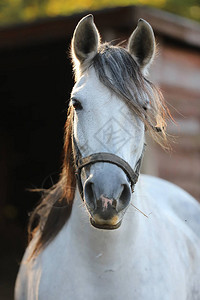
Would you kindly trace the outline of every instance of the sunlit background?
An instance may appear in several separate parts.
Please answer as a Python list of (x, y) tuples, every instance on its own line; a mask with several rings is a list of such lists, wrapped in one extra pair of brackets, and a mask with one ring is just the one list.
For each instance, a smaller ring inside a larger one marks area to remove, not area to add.
[(177, 137), (172, 145), (173, 151), (167, 154), (157, 146), (148, 138), (148, 145), (143, 166), (143, 172), (161, 177), (179, 185), (200, 201), (200, 22), (200, 0), (194, 0), (112, 0), (84, 0), (0, 0), (0, 102), (1, 106), (0, 129), (0, 233), (1, 237), (0, 258), (0, 299), (4, 300), (13, 299), (13, 291), (15, 279), (21, 258), (27, 243), (27, 235), (26, 231), (29, 214), (39, 201), (39, 195), (35, 193), (30, 193), (28, 189), (49, 187), (58, 180), (62, 164), (63, 130), (66, 118), (67, 105), (73, 83), (71, 65), (68, 53), (71, 38), (76, 24), (85, 14), (92, 12), (97, 26), (102, 34), (102, 40), (127, 40), (140, 17), (145, 19), (153, 26), (158, 46), (158, 54), (150, 71), (150, 79), (161, 88), (175, 123), (168, 123), (168, 133)]
[(59, 16), (61, 15), (66, 16), (71, 15), (75, 13), (79, 13), (83, 11), (94, 10), (99, 10), (105, 8), (109, 8), (118, 6), (141, 5), (146, 5), (150, 6), (174, 13), (200, 22), (200, 0), (111, 0), (65, 0), (0, 0), (0, 19), (2, 24), (6, 25), (15, 23), (28, 22), (42, 18)]

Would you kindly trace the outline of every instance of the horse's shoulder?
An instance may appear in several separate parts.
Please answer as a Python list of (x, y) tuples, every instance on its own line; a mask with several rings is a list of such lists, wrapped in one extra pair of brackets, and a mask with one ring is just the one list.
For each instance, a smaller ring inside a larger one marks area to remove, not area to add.
[(184, 190), (176, 185), (163, 179), (158, 178), (153, 176), (145, 175), (141, 175), (141, 186), (144, 187), (146, 193), (148, 193), (153, 201), (156, 202), (156, 207), (161, 210), (165, 211), (167, 215), (168, 214), (172, 214), (189, 227), (194, 232), (200, 237), (200, 203), (188, 193)]
[(141, 183), (144, 188), (145, 186), (145, 189), (149, 188), (149, 192), (153, 194), (160, 195), (165, 198), (173, 198), (173, 200), (175, 196), (179, 197), (178, 201), (186, 201), (195, 204), (199, 207), (199, 203), (187, 192), (186, 191), (175, 184), (163, 179), (149, 175), (146, 175), (142, 174), (141, 177)]

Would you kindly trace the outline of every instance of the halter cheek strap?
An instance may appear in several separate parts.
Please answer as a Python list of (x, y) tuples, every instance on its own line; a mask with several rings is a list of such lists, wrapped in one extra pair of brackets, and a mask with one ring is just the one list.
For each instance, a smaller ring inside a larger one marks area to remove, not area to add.
[(74, 136), (73, 137), (73, 146), (75, 161), (75, 172), (78, 186), (80, 194), (83, 200), (83, 188), (81, 178), (81, 171), (83, 167), (99, 162), (104, 162), (114, 164), (121, 168), (124, 171), (128, 178), (130, 182), (132, 192), (134, 192), (134, 187), (138, 180), (139, 174), (140, 169), (143, 156), (144, 148), (141, 155), (135, 166), (135, 172), (128, 163), (117, 155), (110, 153), (103, 152), (97, 153), (92, 154), (86, 157), (82, 157), (80, 150), (77, 145)]

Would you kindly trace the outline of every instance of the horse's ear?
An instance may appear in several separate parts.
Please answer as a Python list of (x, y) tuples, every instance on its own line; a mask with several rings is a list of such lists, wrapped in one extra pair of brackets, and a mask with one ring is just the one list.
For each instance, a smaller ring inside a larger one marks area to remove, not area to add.
[(129, 39), (128, 44), (128, 50), (129, 52), (137, 62), (144, 74), (154, 57), (156, 45), (154, 35), (152, 28), (149, 23), (142, 19), (139, 19), (137, 27), (133, 32)]
[(95, 55), (99, 46), (100, 40), (100, 36), (98, 31), (93, 21), (93, 16), (90, 14), (80, 20), (74, 32), (71, 45), (72, 58), (74, 59), (78, 59), (79, 62), (82, 63), (87, 59), (87, 60), (91, 60)]

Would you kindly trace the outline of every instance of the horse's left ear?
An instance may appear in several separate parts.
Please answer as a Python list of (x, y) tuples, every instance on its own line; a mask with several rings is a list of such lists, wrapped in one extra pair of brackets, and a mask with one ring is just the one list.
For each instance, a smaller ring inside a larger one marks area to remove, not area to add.
[(72, 59), (76, 58), (81, 63), (82, 63), (86, 60), (90, 60), (94, 57), (97, 52), (98, 47), (100, 42), (100, 36), (96, 27), (93, 21), (93, 16), (90, 14), (80, 20), (74, 32), (71, 45)]
[(142, 19), (139, 19), (137, 27), (133, 32), (129, 39), (128, 44), (128, 50), (129, 52), (137, 62), (143, 72), (144, 73), (145, 73), (148, 67), (154, 58), (156, 45), (154, 35), (152, 28), (149, 23)]

